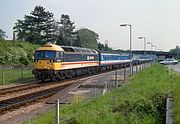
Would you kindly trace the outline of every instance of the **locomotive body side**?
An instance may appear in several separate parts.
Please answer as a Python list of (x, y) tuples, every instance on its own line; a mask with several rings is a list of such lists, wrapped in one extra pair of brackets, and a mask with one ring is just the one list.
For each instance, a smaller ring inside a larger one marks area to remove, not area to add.
[(64, 55), (64, 60), (62, 64), (62, 68), (61, 68), (62, 70), (65, 69), (63, 70), (68, 69), (83, 68), (91, 67), (95, 67), (99, 65), (99, 61), (98, 54), (96, 53), (84, 53), (76, 52), (78, 53), (69, 52), (65, 52)]

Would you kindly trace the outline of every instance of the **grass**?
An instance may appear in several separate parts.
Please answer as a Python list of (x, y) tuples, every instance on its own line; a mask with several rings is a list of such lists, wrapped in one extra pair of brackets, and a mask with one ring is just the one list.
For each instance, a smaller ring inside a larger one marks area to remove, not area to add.
[(0, 85), (14, 83), (18, 83), (26, 80), (33, 79), (33, 75), (32, 74), (31, 69), (22, 69), (24, 70), (20, 69), (15, 69), (11, 70), (7, 69), (8, 70), (0, 70)]
[[(156, 64), (151, 67), (144, 70), (134, 76), (132, 80), (128, 83), (117, 89), (116, 89), (110, 93), (106, 94), (105, 96), (101, 96), (90, 100), (84, 101), (70, 105), (60, 106), (60, 122), (64, 124), (64, 123), (71, 124), (124, 124), (131, 124), (129, 123), (138, 124), (163, 124), (165, 120), (165, 113), (166, 99), (169, 85), (168, 81), (168, 69), (162, 65)], [(179, 75), (173, 75), (173, 93), (175, 100), (175, 108), (176, 122), (180, 122), (180, 98), (179, 93), (180, 89), (180, 85), (179, 81), (180, 79)], [(55, 124), (55, 110), (53, 109), (47, 112), (32, 120), (31, 124)], [(23, 122), (26, 124), (27, 122)]]

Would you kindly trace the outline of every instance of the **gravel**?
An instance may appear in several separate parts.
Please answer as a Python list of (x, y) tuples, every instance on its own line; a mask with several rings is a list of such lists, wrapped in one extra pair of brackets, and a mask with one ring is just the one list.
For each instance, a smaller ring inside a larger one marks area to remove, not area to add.
[(180, 63), (175, 65), (170, 65), (170, 68), (178, 72), (180, 72)]

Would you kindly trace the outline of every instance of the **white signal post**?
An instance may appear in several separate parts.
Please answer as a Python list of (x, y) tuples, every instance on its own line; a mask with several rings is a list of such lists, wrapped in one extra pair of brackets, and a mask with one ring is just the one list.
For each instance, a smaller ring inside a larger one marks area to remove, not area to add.
[(146, 54), (146, 37), (138, 37), (138, 39), (143, 39), (144, 41), (144, 54)]

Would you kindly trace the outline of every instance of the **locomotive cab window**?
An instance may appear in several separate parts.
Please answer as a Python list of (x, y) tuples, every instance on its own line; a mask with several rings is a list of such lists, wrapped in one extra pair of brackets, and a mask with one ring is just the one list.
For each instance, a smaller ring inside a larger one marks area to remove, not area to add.
[(36, 51), (35, 56), (36, 58), (45, 59), (51, 59), (56, 57), (56, 51), (47, 51), (43, 50), (41, 51)]
[(45, 58), (55, 58), (56, 56), (56, 52), (54, 51), (45, 51)]
[(44, 58), (44, 52), (42, 51), (36, 51), (35, 56), (35, 58)]

